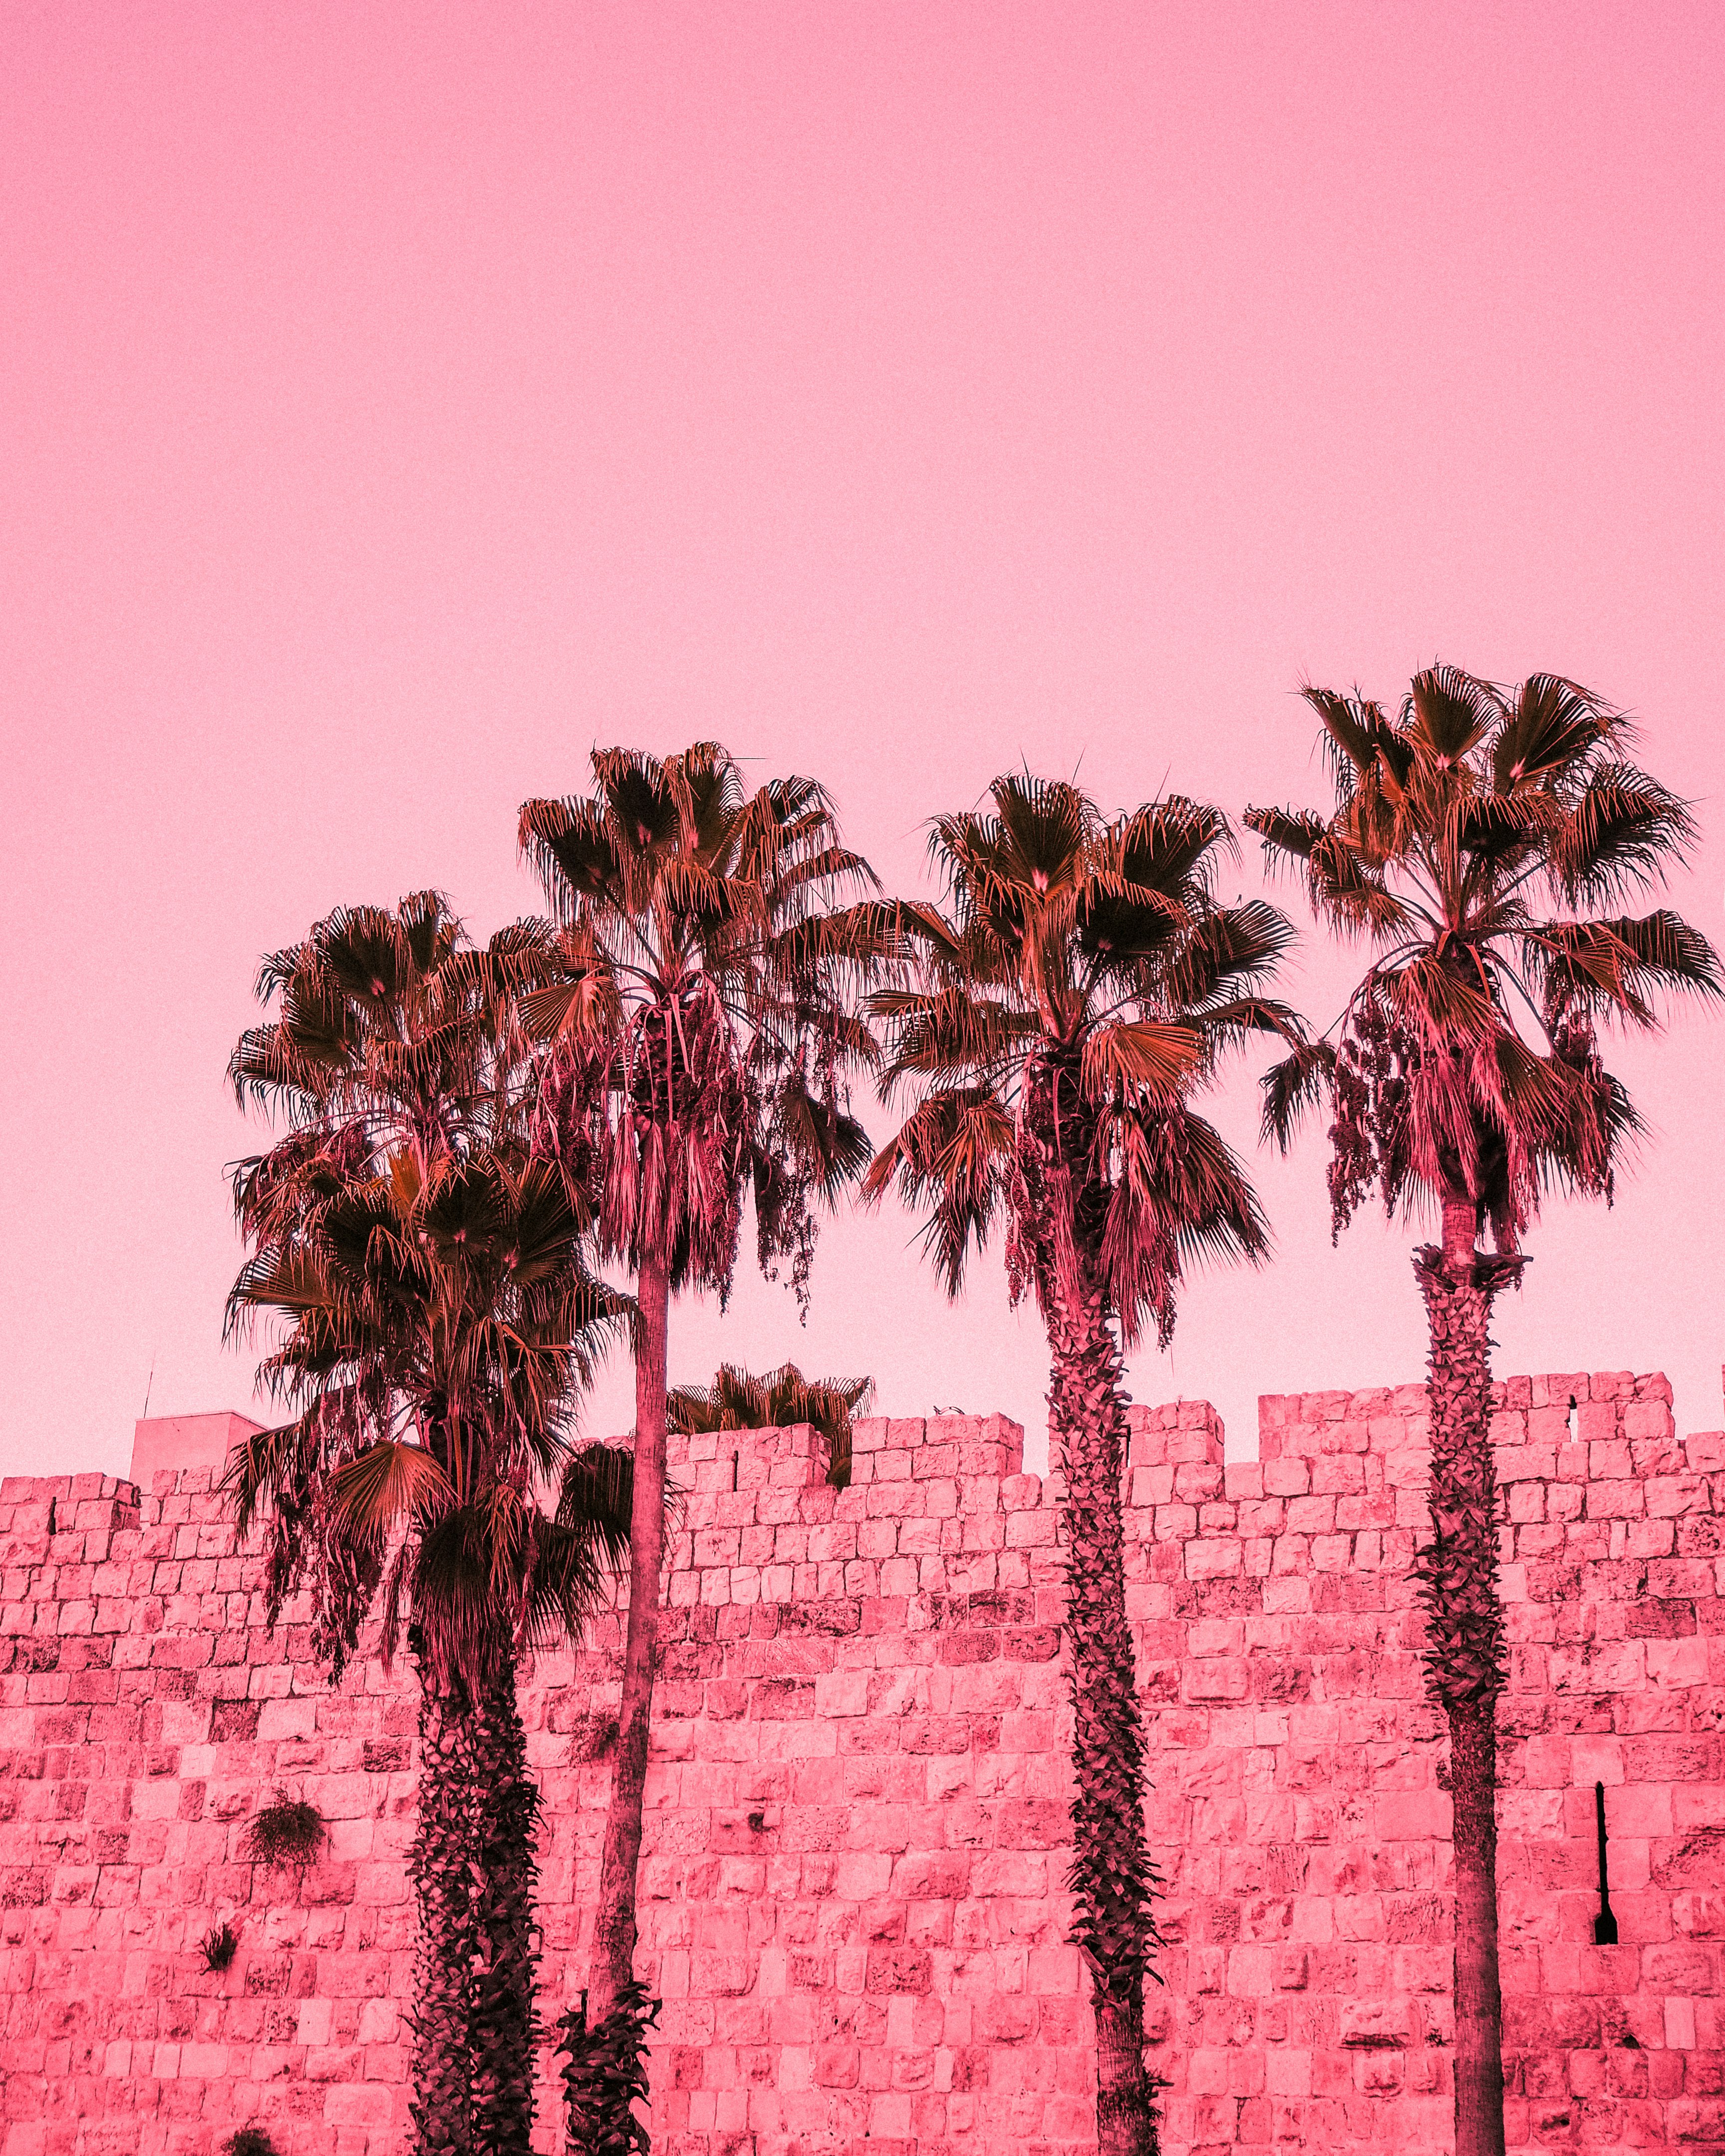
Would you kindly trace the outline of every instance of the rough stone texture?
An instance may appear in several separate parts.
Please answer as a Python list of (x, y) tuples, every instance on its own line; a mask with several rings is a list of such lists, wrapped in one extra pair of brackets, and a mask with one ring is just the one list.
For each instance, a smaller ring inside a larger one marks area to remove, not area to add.
[[(1090, 2146), (1083, 1977), (1065, 1935), (1066, 1741), (1055, 1494), (1021, 1466), (1015, 1424), (959, 1419), (860, 1425), (851, 1489), (826, 1487), (806, 1429), (689, 1440), (675, 1466), (688, 1497), (675, 1547), (644, 1858), (641, 1967), (666, 2001), (655, 2069), (655, 2149), (675, 2156), (1074, 2156)], [(369, 1662), (331, 1691), (293, 1623), (273, 1635), (203, 1471), (136, 1488), (99, 1476), (0, 1485), (0, 1912), (4, 2156), (199, 2156), (255, 2118), (288, 2156), (382, 2156), (403, 2147), (415, 1709), (409, 1683)], [(1168, 1985), (1152, 2004), (1167, 2095), (1167, 2156), (1266, 2145), (1331, 2151), (1449, 2147), (1447, 1827), (1440, 1725), (1422, 1696), (1408, 1561), (1423, 1521), (1425, 1392), (1418, 1388), (1265, 1400), (1259, 1462), (1224, 1468), (1220, 1424), (1203, 1403), (1132, 1411), (1129, 1592), (1150, 1740)], [(1725, 1437), (1675, 1439), (1665, 1380), (1609, 1374), (1511, 1380), (1496, 1390), (1512, 1671), (1504, 1713), (1502, 1872), (1511, 2144), (1724, 2152), (1725, 1648), (1721, 1648)], [(615, 1724), (617, 1620), (578, 1651), (542, 1656), (524, 1686), (531, 1758), (547, 1796), (543, 1971), (548, 2015), (578, 1988)], [(329, 1859), (304, 1877), (255, 1875), (237, 1856), (244, 1822), (278, 1784), (319, 1803), (335, 1831)], [(1594, 1784), (1605, 1784), (1619, 1947), (1597, 1948)], [(196, 1943), (225, 1917), (241, 1936), (232, 1968), (208, 1974)], [(539, 2143), (562, 2145), (548, 2077)]]
[[(1450, 2146), (1449, 1866), (1442, 1720), (1424, 1701), (1409, 1561), (1426, 1523), (1424, 1388), (1264, 1399), (1258, 1462), (1224, 1468), (1215, 1430), (1148, 1430), (1134, 1447), (1134, 1498), (1150, 1511), (1128, 1604), (1140, 1623), (1141, 1681), (1154, 1702), (1153, 1842), (1169, 1853), (1168, 2045), (1171, 2152), (1267, 2143), (1328, 2149)], [(1601, 2149), (1725, 2149), (1725, 2061), (1720, 1942), (1725, 1936), (1725, 1642), (1720, 1639), (1725, 1442), (1717, 1434), (1676, 1441), (1666, 1380), (1609, 1373), (1512, 1379), (1493, 1389), (1511, 1672), (1502, 1719), (1500, 1884), (1509, 2144)], [(1611, 1887), (1621, 1944), (1598, 1948), (1594, 1784), (1605, 1784)]]

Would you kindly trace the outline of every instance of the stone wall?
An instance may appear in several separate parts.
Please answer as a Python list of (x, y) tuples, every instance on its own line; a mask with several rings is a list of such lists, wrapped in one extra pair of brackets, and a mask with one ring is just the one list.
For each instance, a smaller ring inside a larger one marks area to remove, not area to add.
[[(825, 1486), (806, 1429), (691, 1440), (676, 1471), (688, 1494), (674, 1553), (643, 1879), (641, 1968), (665, 1999), (655, 2071), (655, 2148), (674, 2156), (1073, 2156), (1090, 2145), (1086, 2009), (1062, 1889), (1068, 1782), (1055, 1491), (1021, 1466), (1014, 1424), (961, 1419), (860, 1425), (851, 1489)], [(0, 1486), (0, 1984), (4, 1992), (3, 2156), (198, 2156), (255, 2118), (287, 2156), (380, 2156), (403, 2147), (413, 1924), (403, 1860), (413, 1825), (415, 1707), (408, 1683), (368, 1662), (332, 1691), (310, 1661), (304, 1629), (264, 1630), (253, 1560), (235, 1553), (206, 1472), (182, 1472), (148, 1494), (98, 1476)], [(1171, 2156), (1260, 2145), (1341, 2151), (1449, 2147), (1448, 1861), (1441, 1727), (1422, 1697), (1407, 1565), (1423, 1519), (1423, 1390), (1266, 1399), (1257, 1463), (1224, 1468), (1218, 1419), (1202, 1403), (1133, 1411), (1129, 1586), (1150, 1738), (1167, 1984), (1153, 2002)], [(1512, 2145), (1725, 2152), (1721, 1951), (1725, 1934), (1725, 1653), (1719, 1637), (1725, 1439), (1675, 1440), (1664, 1380), (1613, 1375), (1508, 1381), (1497, 1419), (1513, 1667), (1503, 1718), (1502, 1892)], [(543, 1970), (548, 2015), (578, 1990), (614, 1727), (616, 1620), (578, 1651), (542, 1656), (524, 1685), (531, 1751), (546, 1797)], [(301, 1878), (254, 1872), (237, 1856), (244, 1822), (278, 1784), (317, 1802), (335, 1830), (330, 1857)], [(1594, 1784), (1604, 1784), (1618, 1947), (1595, 1948)], [(197, 1942), (223, 1919), (240, 1935), (231, 1968), (207, 1972)], [(548, 2078), (539, 2142), (562, 2144)]]
[[(1146, 1524), (1133, 1560), (1142, 1687), (1154, 1703), (1153, 1837), (1168, 1856), (1169, 2147), (1206, 2151), (1262, 2143), (1341, 2150), (1450, 2146), (1450, 1865), (1442, 1722), (1423, 1700), (1409, 1561), (1426, 1523), (1424, 1389), (1313, 1394), (1261, 1402), (1259, 1461), (1224, 1468), (1214, 1426), (1146, 1431), (1132, 1489)], [(1725, 1930), (1725, 1664), (1720, 1553), (1725, 1533), (1725, 1438), (1675, 1438), (1666, 1380), (1611, 1373), (1513, 1379), (1495, 1389), (1511, 1674), (1501, 1721), (1500, 1883), (1508, 2142), (1547, 2148), (1725, 2150), (1725, 2035), (1721, 1961)], [(1604, 1784), (1610, 1887), (1621, 1943), (1598, 1948), (1594, 1784)]]

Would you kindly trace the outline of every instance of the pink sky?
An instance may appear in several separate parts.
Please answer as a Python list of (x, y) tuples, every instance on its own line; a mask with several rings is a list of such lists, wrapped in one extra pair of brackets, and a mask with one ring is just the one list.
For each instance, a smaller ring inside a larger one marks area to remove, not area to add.
[[(152, 1363), (154, 1413), (245, 1404), (250, 1360), (220, 1348), (221, 1302), (236, 1264), (222, 1166), (254, 1145), (223, 1085), (259, 957), (335, 905), (440, 884), (481, 934), (536, 902), (512, 843), (521, 798), (583, 788), (594, 741), (672, 748), (701, 736), (833, 786), (851, 837), (901, 889), (921, 875), (922, 822), (1023, 757), (1119, 806), (1174, 784), (1227, 806), (1318, 794), (1301, 678), (1395, 694), (1435, 655), (1502, 678), (1564, 670), (1644, 715), (1646, 760), (1699, 803), (1707, 839), (1675, 902), (1718, 940), (1725, 855), (1719, 739), (1723, 18), (1714, 6), (803, 6), (80, 5), (13, 7), (0, 28), (6, 799), (0, 1468), (124, 1468)], [(1499, 1368), (1665, 1368), (1685, 1428), (1718, 1422), (1724, 1178), (1717, 1137), (1725, 1024), (1686, 1014), (1672, 1037), (1620, 1055), (1656, 1137), (1615, 1209), (1557, 1205), (1536, 1235), (1527, 1289), (1498, 1310)], [(1171, 1356), (1137, 1358), (1137, 1397), (1209, 1396), (1249, 1454), (1257, 1393), (1417, 1378), (1424, 1334), (1402, 1233), (1364, 1219), (1331, 1252), (1319, 1138), (1257, 1168), (1281, 1251), (1270, 1270), (1194, 1281)], [(996, 1266), (948, 1310), (892, 1209), (829, 1231), (806, 1334), (785, 1294), (746, 1278), (723, 1324), (710, 1306), (679, 1321), (672, 1374), (704, 1376), (720, 1356), (876, 1375), (888, 1412), (1002, 1409), (1041, 1433), (1046, 1358), (1034, 1317), (1008, 1314)], [(1292, 992), (1323, 1024), (1345, 975), (1314, 935)], [(1253, 1144), (1255, 1070), (1242, 1067), (1216, 1106), (1230, 1134)], [(596, 1427), (628, 1426), (629, 1382), (617, 1368), (591, 1410)]]

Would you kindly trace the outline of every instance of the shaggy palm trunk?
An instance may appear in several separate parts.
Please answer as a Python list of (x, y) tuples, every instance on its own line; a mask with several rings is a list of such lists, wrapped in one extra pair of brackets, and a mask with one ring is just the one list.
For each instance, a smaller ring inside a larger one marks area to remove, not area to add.
[(1071, 1691), (1075, 1711), (1072, 1888), (1078, 1896), (1076, 1933), (1092, 1973), (1097, 2035), (1097, 2123), (1100, 2156), (1156, 2156), (1158, 2140), (1153, 2082), (1145, 2062), (1144, 1989), (1156, 1938), (1151, 1902), (1155, 1880), (1144, 1834), (1145, 1774), (1133, 1650), (1125, 1607), (1122, 1488), (1128, 1444), (1119, 1352), (1099, 1292), (1052, 1293), (1050, 1432), (1064, 1464)]
[(1503, 2156), (1504, 2141), (1496, 1861), (1497, 1704), (1504, 1672), (1504, 1624), (1498, 1586), (1495, 1469), (1490, 1435), (1488, 1322), (1497, 1289), (1520, 1275), (1520, 1258), (1488, 1256), (1476, 1250), (1476, 1207), (1464, 1193), (1445, 1195), (1442, 1247), (1420, 1250), (1414, 1262), (1429, 1318), (1431, 1541), (1416, 1553), (1415, 1573), (1427, 1623), (1427, 1688), (1449, 1722), (1455, 1879), (1455, 2102), (1456, 2156)]
[(661, 1568), (664, 1553), (669, 1268), (661, 1256), (643, 1255), (638, 1269), (635, 1357), (637, 1405), (631, 1522), (631, 1577), (618, 1746), (604, 1844), (589, 1978), (588, 2026), (596, 2027), (606, 2020), (632, 1978), (636, 1933), (636, 1890), (657, 1650)]
[(417, 1827), (409, 1861), (418, 1914), (418, 1982), (409, 2025), (413, 2038), (410, 2110), (417, 2156), (475, 2156), (469, 2005), (475, 1941), (472, 1887), (475, 1792), (480, 1788), (473, 1718), (463, 1703), (439, 1690), (422, 1658)]
[(534, 2115), (533, 2070), (538, 2030), (535, 2008), (535, 1830), (541, 1800), (527, 1771), (524, 1735), (517, 1702), (511, 1643), (505, 1640), (499, 1647), (497, 1672), (478, 1701), (475, 1721), (475, 1763), (478, 1781), (475, 1934), (470, 2016), (475, 2156), (529, 2156)]

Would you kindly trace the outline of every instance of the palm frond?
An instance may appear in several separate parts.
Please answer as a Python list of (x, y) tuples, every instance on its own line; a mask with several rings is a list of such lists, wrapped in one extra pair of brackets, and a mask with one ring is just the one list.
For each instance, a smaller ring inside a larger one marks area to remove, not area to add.
[(1260, 1080), (1263, 1098), (1261, 1134), (1266, 1142), (1273, 1140), (1285, 1155), (1290, 1150), (1295, 1133), (1306, 1116), (1321, 1104), (1335, 1068), (1336, 1055), (1333, 1047), (1320, 1040), (1296, 1046), (1291, 1055), (1271, 1067)]
[(482, 1516), (470, 1503), (447, 1511), (420, 1534), (411, 1569), (412, 1604), (423, 1665), (436, 1690), (444, 1693), (477, 1687), (490, 1673), (506, 1640), (512, 1658), (515, 1629), (512, 1612), (500, 1607), (495, 1584), (495, 1555), (485, 1534)]
[(254, 1432), (231, 1447), (216, 1487), (234, 1504), (236, 1539), (242, 1543), (248, 1539), (261, 1508), (274, 1499), (300, 1462), (311, 1433), (311, 1418), (302, 1416), (288, 1424)]
[(573, 1524), (538, 1517), (534, 1522), (531, 1556), (522, 1598), (521, 1644), (538, 1649), (561, 1637), (578, 1641), (588, 1622), (611, 1602), (618, 1574), (627, 1566), (627, 1534), (619, 1549), (593, 1524), (583, 1521)]
[(1224, 990), (1234, 992), (1271, 978), (1298, 938), (1291, 924), (1278, 909), (1260, 900), (1209, 912), (1196, 924), (1170, 960), (1166, 971), (1166, 993), (1173, 1008), (1185, 1013), (1198, 1012)]
[(901, 960), (904, 937), (900, 908), (888, 901), (866, 900), (841, 908), (804, 915), (773, 935), (766, 948), (773, 970), (793, 981), (819, 970), (841, 970), (864, 984)]
[(891, 1022), (894, 1046), (880, 1079), (883, 1097), (890, 1098), (909, 1077), (918, 1076), (946, 1085), (988, 1075), (1035, 1037), (1040, 1029), (1035, 1016), (1004, 1003), (955, 986), (931, 995), (911, 990), (878, 990), (868, 1001), (870, 1015)]
[(1504, 1022), (1497, 1005), (1485, 988), (1441, 959), (1423, 951), (1381, 976), (1384, 993), (1397, 1024), (1436, 1053), (1443, 1051), (1457, 1038), (1476, 1042), (1494, 1035)]
[(1262, 839), (1266, 856), (1279, 866), (1291, 862), (1308, 865), (1314, 848), (1322, 840), (1328, 828), (1323, 819), (1311, 812), (1288, 809), (1248, 808), (1241, 820)]
[(1173, 1332), (1178, 1291), (1187, 1260), (1260, 1257), (1268, 1246), (1267, 1229), (1240, 1163), (1209, 1123), (1177, 1106), (1148, 1112), (1131, 1107), (1111, 1112), (1101, 1126), (1097, 1145), (1106, 1147), (1112, 1170), (1101, 1252), (1113, 1306), (1127, 1345), (1134, 1343), (1147, 1317), (1153, 1316), (1163, 1346)]
[(1445, 834), (1445, 844), (1477, 863), (1519, 863), (1562, 819), (1561, 805), (1553, 795), (1543, 790), (1526, 788), (1507, 793), (1479, 792), (1456, 795), (1450, 804)]
[(1021, 883), (1040, 891), (1075, 883), (1081, 870), (1084, 850), (1094, 828), (1094, 811), (1076, 787), (1065, 781), (1044, 779), (1028, 773), (1009, 773), (996, 779), (989, 788), (995, 811), (993, 829), (997, 839), (988, 872), (995, 880)]
[(1109, 870), (1090, 875), (1074, 911), (1077, 948), (1088, 956), (1101, 956), (1117, 964), (1154, 958), (1194, 927), (1194, 915), (1188, 906), (1163, 893), (1148, 891)]
[(1344, 829), (1332, 829), (1312, 847), (1309, 860), (1309, 889), (1315, 908), (1345, 935), (1369, 932), (1383, 941), (1407, 933), (1418, 919), (1407, 902), (1388, 887), (1381, 867), (1367, 857)]
[(567, 921), (577, 919), (581, 901), (610, 902), (624, 880), (608, 819), (596, 804), (573, 798), (559, 800), (540, 798), (521, 804), (517, 837), (520, 850), (554, 897), (561, 890), (566, 899), (562, 917)]
[(634, 1455), (627, 1446), (608, 1442), (591, 1442), (572, 1450), (564, 1466), (555, 1517), (564, 1527), (592, 1530), (614, 1555), (621, 1558), (628, 1550), (633, 1501)]
[(1219, 808), (1178, 794), (1141, 807), (1104, 827), (1091, 849), (1096, 869), (1117, 872), (1127, 886), (1189, 906), (1212, 886), (1219, 859), (1235, 855), (1237, 848), (1225, 817)]
[(1596, 903), (1645, 886), (1661, 876), (1671, 863), (1681, 861), (1698, 839), (1697, 828), (1687, 805), (1656, 781), (1625, 763), (1603, 766), (1592, 775), (1549, 839), (1547, 855), (1553, 884), (1570, 906)]
[(331, 1516), (339, 1530), (361, 1542), (380, 1543), (404, 1522), (427, 1522), (438, 1517), (454, 1502), (454, 1491), (438, 1460), (419, 1445), (382, 1439), (337, 1470), (331, 1481), (329, 1502)]
[(1667, 909), (1644, 917), (1530, 923), (1522, 940), (1529, 978), (1542, 988), (1545, 1014), (1551, 1024), (1571, 1010), (1625, 1017), (1646, 1028), (1657, 1023), (1651, 997), (1658, 990), (1697, 994), (1705, 999), (1725, 998), (1725, 973), (1707, 938)]
[(1552, 791), (1552, 782), (1582, 765), (1608, 742), (1629, 739), (1628, 722), (1581, 685), (1558, 675), (1534, 675), (1515, 692), (1491, 744), (1491, 779), (1495, 790), (1502, 793), (1542, 781)]
[(1255, 996), (1214, 999), (1182, 1016), (1201, 1033), (1206, 1060), (1213, 1061), (1219, 1048), (1238, 1045), (1251, 1034), (1266, 1034), (1292, 1047), (1303, 1044), (1307, 1038), (1306, 1021), (1291, 1005), (1279, 999)]
[(1492, 685), (1453, 666), (1440, 665), (1414, 675), (1404, 712), (1404, 730), (1427, 757), (1444, 769), (1456, 765), (1493, 732), (1504, 717), (1504, 704)]
[(1338, 798), (1346, 802), (1363, 785), (1369, 785), (1380, 768), (1380, 759), (1390, 757), (1390, 767), (1398, 782), (1404, 778), (1412, 758), (1379, 706), (1358, 694), (1348, 696), (1308, 684), (1300, 692), (1319, 717)]
[(737, 1365), (722, 1364), (711, 1385), (676, 1387), (668, 1396), (669, 1427), (682, 1434), (810, 1425), (827, 1441), (828, 1480), (838, 1487), (848, 1487), (850, 1478), (850, 1442), (853, 1416), (866, 1410), (875, 1392), (873, 1378), (841, 1379), (807, 1378), (794, 1363), (788, 1363), (759, 1377)]
[(832, 1203), (866, 1169), (873, 1152), (872, 1143), (864, 1126), (835, 1102), (824, 1100), (811, 1090), (802, 1071), (794, 1068), (784, 1072), (772, 1101), (771, 1128), (776, 1152), (782, 1151), (796, 1162), (799, 1178)]
[(903, 1201), (912, 1211), (926, 1205), (932, 1215), (924, 1235), (950, 1294), (958, 1293), (970, 1250), (983, 1248), (1004, 1194), (1013, 1147), (1013, 1124), (992, 1092), (970, 1088), (945, 1089), (927, 1096), (892, 1140), (877, 1152), (860, 1188), (865, 1199), (875, 1202), (896, 1182)]
[(1183, 1083), (1198, 1067), (1204, 1054), (1203, 1037), (1190, 1025), (1146, 1019), (1103, 1024), (1089, 1031), (1084, 1040), (1081, 1064), (1084, 1087), (1092, 1098), (1112, 1100), (1141, 1092), (1168, 1103), (1177, 1098)]

